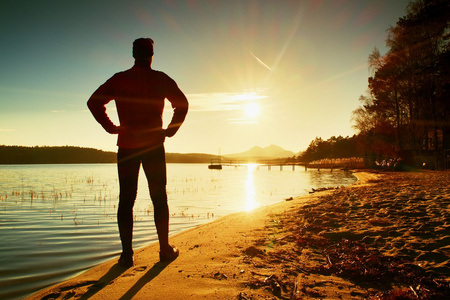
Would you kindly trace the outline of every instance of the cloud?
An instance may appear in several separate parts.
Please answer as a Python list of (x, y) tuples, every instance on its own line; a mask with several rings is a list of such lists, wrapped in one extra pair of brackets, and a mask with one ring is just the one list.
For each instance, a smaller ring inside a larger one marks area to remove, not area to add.
[(187, 95), (190, 105), (190, 111), (204, 112), (225, 111), (241, 109), (243, 104), (260, 99), (267, 98), (267, 96), (263, 95), (259, 92), (245, 92), (241, 93), (213, 93), (195, 94), (191, 94)]
[(247, 120), (243, 118), (237, 118), (235, 119), (229, 119), (230, 123), (235, 124), (256, 124), (259, 123), (255, 120)]

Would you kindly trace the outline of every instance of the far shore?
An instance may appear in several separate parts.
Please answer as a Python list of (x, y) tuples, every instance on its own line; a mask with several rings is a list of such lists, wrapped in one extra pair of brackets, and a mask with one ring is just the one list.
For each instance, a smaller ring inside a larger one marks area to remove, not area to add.
[(247, 212), (234, 214), (183, 232), (171, 237), (171, 243), (180, 248), (181, 256), (171, 263), (158, 263), (158, 244), (152, 244), (135, 252), (135, 266), (125, 269), (118, 266), (115, 259), (97, 266), (71, 279), (38, 292), (26, 299), (231, 299), (388, 299), (395, 296), (405, 299), (440, 299), (450, 292), (450, 172), (423, 172), (354, 172), (359, 180), (351, 186), (318, 192)]

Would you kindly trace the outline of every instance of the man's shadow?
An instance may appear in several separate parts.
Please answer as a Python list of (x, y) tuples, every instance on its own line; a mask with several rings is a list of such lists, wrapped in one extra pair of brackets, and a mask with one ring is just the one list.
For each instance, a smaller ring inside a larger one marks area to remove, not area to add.
[[(108, 285), (112, 283), (115, 279), (121, 276), (127, 269), (123, 267), (118, 264), (114, 264), (110, 269), (110, 270), (97, 281), (84, 282), (80, 284), (75, 286), (68, 287), (65, 289), (72, 289), (76, 287), (82, 287), (80, 286), (90, 285), (89, 289), (78, 299), (82, 300), (86, 300), (90, 298), (100, 291)], [(142, 277), (127, 291), (120, 299), (122, 300), (126, 299), (130, 299), (134, 296), (148, 283), (158, 275), (172, 262), (158, 262)]]
[(77, 285), (68, 287), (65, 289), (71, 289), (76, 287), (80, 287), (88, 285), (90, 285), (89, 289), (78, 299), (83, 300), (87, 300), (100, 291), (105, 287), (112, 281), (117, 278), (123, 273), (126, 271), (126, 268), (121, 267), (119, 264), (114, 264), (109, 270), (106, 274), (102, 276), (99, 280), (95, 281), (91, 281), (83, 282)]
[(171, 262), (172, 261), (167, 261), (169, 262), (158, 262), (154, 264), (152, 268), (133, 285), (119, 300), (126, 300), (131, 299), (148, 283), (160, 274)]

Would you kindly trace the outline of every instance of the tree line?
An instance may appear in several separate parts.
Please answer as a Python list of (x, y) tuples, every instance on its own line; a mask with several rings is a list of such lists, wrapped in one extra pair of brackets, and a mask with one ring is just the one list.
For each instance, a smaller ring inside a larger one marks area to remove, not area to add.
[(365, 152), (380, 156), (400, 157), (407, 163), (414, 164), (432, 157), (434, 165), (438, 168), (443, 168), (449, 158), (450, 140), (450, 56), (449, 48), (450, 28), (450, 2), (446, 0), (417, 0), (410, 3), (407, 8), (407, 15), (399, 19), (395, 26), (389, 27), (386, 43), (388, 50), (383, 56), (376, 47), (370, 55), (368, 61), (371, 74), (368, 81), (368, 94), (360, 97), (361, 106), (353, 112), (354, 127), (359, 131), (360, 140)]
[(334, 158), (341, 158), (360, 157), (363, 153), (359, 149), (359, 140), (358, 136), (354, 135), (353, 137), (344, 137), (340, 136), (336, 137), (334, 136), (326, 140), (321, 139), (323, 138), (317, 137), (312, 141), (311, 141), (308, 147), (305, 151), (301, 153), (297, 159), (303, 162), (310, 162), (319, 160), (327, 158), (329, 159)]
[(300, 155), (299, 160), (310, 161), (319, 159), (357, 156), (366, 158), (368, 164), (373, 165), (376, 160), (395, 158), (413, 166), (427, 164), (437, 168), (448, 168), (450, 164), (450, 53), (449, 49), (450, 29), (450, 0), (417, 0), (410, 2), (407, 8), (407, 15), (399, 19), (395, 26), (388, 27), (386, 43), (388, 50), (383, 56), (376, 47), (369, 56), (368, 62), (371, 75), (368, 79), (368, 93), (360, 97), (360, 106), (352, 114), (353, 125), (359, 133), (351, 138), (333, 137), (325, 141), (320, 138), (313, 140), (306, 151)]
[[(71, 146), (62, 146), (58, 147), (44, 146), (27, 147), (23, 146), (12, 146), (0, 145), (0, 164), (60, 164), (83, 163), (114, 163), (118, 160), (116, 152), (105, 151), (92, 148), (86, 148)], [(169, 163), (209, 163), (213, 159), (218, 159), (217, 155), (194, 153), (185, 154), (175, 153), (166, 153), (166, 161)]]
[(116, 162), (116, 153), (99, 150), (98, 149), (67, 146), (56, 147), (42, 146), (29, 147), (21, 146), (0, 146), (0, 164), (45, 164), (78, 163), (111, 163)]

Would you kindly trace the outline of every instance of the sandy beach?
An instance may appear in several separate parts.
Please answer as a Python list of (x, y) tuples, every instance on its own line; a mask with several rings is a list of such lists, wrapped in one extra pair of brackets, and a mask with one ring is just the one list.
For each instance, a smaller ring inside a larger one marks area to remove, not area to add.
[(317, 192), (256, 210), (230, 215), (171, 237), (171, 243), (180, 249), (180, 257), (171, 263), (158, 263), (158, 244), (153, 244), (135, 252), (135, 266), (125, 269), (118, 266), (116, 259), (97, 266), (69, 280), (38, 292), (26, 299), (401, 299), (443, 299), (450, 294), (450, 172), (423, 172), (402, 173), (392, 172), (357, 172), (358, 182), (351, 186)]

